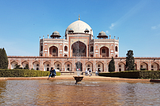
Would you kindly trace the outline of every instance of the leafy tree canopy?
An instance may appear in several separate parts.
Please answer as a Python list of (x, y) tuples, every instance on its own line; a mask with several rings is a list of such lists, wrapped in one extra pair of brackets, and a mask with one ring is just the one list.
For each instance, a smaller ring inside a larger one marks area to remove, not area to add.
[(126, 55), (126, 70), (134, 70), (134, 62), (133, 51), (131, 50), (130, 49)]
[(114, 72), (115, 70), (115, 64), (113, 56), (112, 59), (109, 63), (109, 72)]
[(8, 67), (8, 59), (5, 49), (3, 48), (4, 49), (0, 49), (0, 69), (7, 69)]

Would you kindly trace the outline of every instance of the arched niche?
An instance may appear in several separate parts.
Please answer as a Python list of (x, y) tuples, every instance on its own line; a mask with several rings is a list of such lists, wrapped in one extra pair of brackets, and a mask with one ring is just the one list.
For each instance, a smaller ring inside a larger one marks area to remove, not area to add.
[(92, 69), (91, 70), (93, 71), (93, 63), (89, 62), (86, 62), (85, 66), (86, 70)]
[(86, 54), (87, 49), (86, 51), (86, 46), (83, 42), (79, 41), (78, 41), (74, 43), (73, 43), (71, 47), (72, 51), (72, 56), (77, 57), (86, 57), (86, 56), (87, 52)]
[(56, 67), (54, 67), (56, 71), (61, 71), (62, 70), (62, 66), (61, 62), (58, 61), (54, 63), (54, 66)]
[(119, 62), (121, 63), (118, 63), (118, 71), (120, 72), (121, 71), (125, 71), (125, 64), (123, 62)]
[(44, 67), (44, 71), (49, 71), (51, 68), (51, 63), (48, 61), (46, 61), (43, 63)]
[(58, 48), (55, 46), (51, 46), (49, 49), (49, 56), (53, 56), (54, 57), (58, 56)]
[(101, 62), (97, 62), (96, 65), (96, 70), (99, 72), (104, 72), (104, 64)]
[(100, 48), (100, 57), (109, 57), (109, 48), (105, 46), (104, 46)]

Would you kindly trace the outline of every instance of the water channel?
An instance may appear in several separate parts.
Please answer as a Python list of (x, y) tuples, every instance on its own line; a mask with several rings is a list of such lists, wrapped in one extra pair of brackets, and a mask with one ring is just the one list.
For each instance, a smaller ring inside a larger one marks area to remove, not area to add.
[(23, 106), (37, 106), (41, 105), (50, 106), (84, 106), (126, 106), (159, 106), (160, 102), (160, 84), (158, 83), (149, 83), (151, 82), (145, 83), (129, 82), (107, 81), (84, 81), (80, 84), (75, 85), (75, 81), (73, 80), (20, 80), (9, 80), (5, 81), (0, 81), (0, 106)]

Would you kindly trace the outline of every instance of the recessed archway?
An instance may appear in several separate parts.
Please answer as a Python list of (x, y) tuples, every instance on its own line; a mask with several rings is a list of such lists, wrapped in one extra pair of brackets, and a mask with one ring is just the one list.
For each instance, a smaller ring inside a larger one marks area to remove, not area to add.
[(120, 72), (121, 71), (125, 71), (125, 64), (123, 62), (119, 62), (121, 63), (118, 63), (118, 71)]
[(22, 64), (22, 68), (26, 68), (27, 64), (29, 68), (29, 63), (27, 61), (23, 61)]
[(83, 71), (82, 68), (82, 63), (78, 61), (79, 62), (74, 63), (76, 64), (76, 71)]
[(58, 48), (55, 46), (51, 46), (49, 49), (49, 55), (54, 57), (58, 56)]
[(58, 61), (54, 63), (55, 69), (57, 71), (61, 71), (62, 69), (62, 64)]
[(11, 69), (17, 68), (16, 67), (17, 64), (18, 66), (18, 62), (14, 61), (12, 62), (11, 63)]
[(140, 65), (140, 70), (148, 70), (148, 64), (144, 62), (143, 61)]
[(93, 72), (93, 64), (91, 62), (87, 62), (85, 65), (86, 69), (87, 70), (91, 69)]
[(109, 57), (109, 48), (104, 46), (100, 48), (100, 57)]
[(33, 62), (33, 69), (36, 70), (40, 70), (40, 65), (38, 61), (34, 61), (36, 62)]
[(96, 65), (96, 70), (99, 72), (104, 72), (104, 64), (101, 62), (97, 62)]
[(51, 67), (50, 62), (48, 61), (46, 61), (43, 63), (44, 67), (44, 71), (49, 71)]
[(68, 61), (66, 62), (65, 63), (65, 71), (72, 71), (72, 63)]
[(72, 49), (72, 56), (79, 57), (86, 57), (86, 46), (83, 42), (79, 41), (78, 41), (74, 43), (73, 43), (71, 47)]
[(154, 62), (154, 63), (151, 64), (151, 70), (158, 71), (159, 69), (159, 65), (158, 64)]

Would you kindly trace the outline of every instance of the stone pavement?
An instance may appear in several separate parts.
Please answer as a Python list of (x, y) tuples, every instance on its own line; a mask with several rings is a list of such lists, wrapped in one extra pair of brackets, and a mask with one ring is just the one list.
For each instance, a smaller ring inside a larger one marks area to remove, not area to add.
[[(142, 82), (150, 82), (150, 79), (135, 79), (125, 78), (111, 77), (96, 76), (92, 76), (88, 77), (90, 76), (80, 75), (84, 77), (83, 80), (94, 81), (127, 81)], [(44, 76), (46, 77), (0, 77), (0, 80), (47, 80), (48, 78), (48, 76)], [(49, 78), (49, 80), (74, 80), (73, 76), (77, 76), (75, 75), (60, 75), (62, 76), (57, 76), (54, 78)]]

